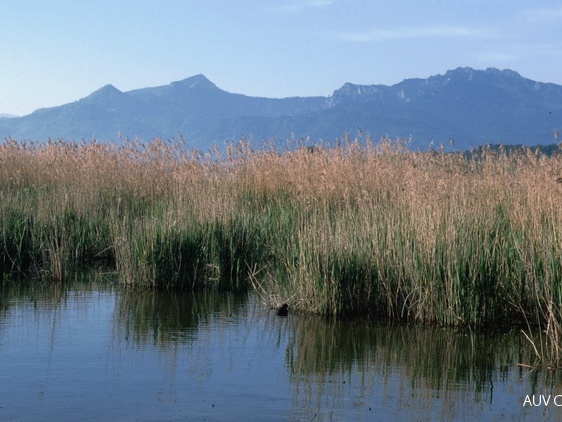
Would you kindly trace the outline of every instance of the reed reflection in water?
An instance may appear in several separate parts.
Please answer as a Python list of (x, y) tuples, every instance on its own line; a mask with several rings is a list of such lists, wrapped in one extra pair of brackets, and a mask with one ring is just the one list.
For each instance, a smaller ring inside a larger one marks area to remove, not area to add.
[(263, 420), (433, 420), (561, 418), (562, 412), (556, 406), (523, 407), (525, 395), (561, 395), (562, 378), (559, 372), (523, 369), (516, 364), (533, 361), (533, 351), (520, 333), (479, 333), (430, 327), (377, 325), (371, 321), (315, 319), (290, 313), (288, 317), (279, 317), (252, 295), (236, 295), (210, 291), (198, 293), (170, 293), (131, 289), (85, 278), (65, 285), (3, 283), (0, 295), (0, 420), (77, 420), (132, 419), (249, 420), (258, 416)]

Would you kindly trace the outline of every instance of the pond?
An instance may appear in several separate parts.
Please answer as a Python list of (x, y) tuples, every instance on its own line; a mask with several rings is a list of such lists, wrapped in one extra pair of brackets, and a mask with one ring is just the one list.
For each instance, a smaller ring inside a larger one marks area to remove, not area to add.
[(289, 313), (288, 317), (279, 317), (253, 294), (237, 295), (217, 292), (175, 293), (128, 289), (99, 277), (84, 276), (62, 286), (43, 283), (4, 283), (0, 292), (0, 421), (70, 420), (169, 421), (181, 420), (210, 421), (258, 420), (263, 421), (428, 420), (560, 420), (562, 416), (562, 378), (560, 372), (527, 368), (517, 365), (533, 360), (532, 348), (520, 332), (476, 333), (466, 330), (383, 324), (359, 320), (330, 320)]

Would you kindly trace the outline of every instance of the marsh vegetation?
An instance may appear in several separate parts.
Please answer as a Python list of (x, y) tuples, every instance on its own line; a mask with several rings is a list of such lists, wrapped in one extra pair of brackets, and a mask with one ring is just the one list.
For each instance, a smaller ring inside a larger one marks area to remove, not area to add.
[(469, 157), (440, 151), (414, 152), (395, 142), (345, 139), (337, 145), (293, 148), (281, 151), (269, 146), (255, 150), (245, 141), (205, 155), (158, 139), (148, 144), (128, 142), (120, 146), (92, 142), (76, 143), (62, 141), (34, 144), (6, 140), (0, 147), (0, 271), (4, 279), (19, 277), (44, 277), (61, 282), (72, 268), (102, 262), (115, 269), (121, 283), (160, 289), (254, 289), (271, 304), (288, 303), (291, 310), (334, 316), (367, 316), (380, 319), (481, 328), (500, 324), (521, 325), (536, 348), (536, 355), (559, 361), (562, 341), (562, 157), (525, 150), (507, 152), (483, 150)]

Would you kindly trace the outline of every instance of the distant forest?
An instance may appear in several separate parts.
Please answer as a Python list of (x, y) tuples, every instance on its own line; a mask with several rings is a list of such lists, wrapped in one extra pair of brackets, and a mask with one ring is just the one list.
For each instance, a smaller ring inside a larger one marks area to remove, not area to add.
[(463, 152), (468, 158), (479, 156), (486, 152), (503, 152), (508, 155), (526, 153), (528, 150), (534, 154), (552, 156), (560, 155), (562, 152), (562, 142), (557, 144), (541, 145), (529, 146), (520, 144), (514, 145), (493, 144), (480, 146), (467, 151)]

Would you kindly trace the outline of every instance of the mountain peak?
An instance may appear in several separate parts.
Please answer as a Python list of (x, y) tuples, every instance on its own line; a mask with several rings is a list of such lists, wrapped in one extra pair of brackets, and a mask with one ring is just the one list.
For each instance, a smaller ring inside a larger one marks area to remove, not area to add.
[(134, 108), (132, 104), (133, 99), (132, 99), (125, 93), (124, 93), (111, 84), (107, 84), (92, 93), (88, 96), (79, 100), (79, 103), (94, 107), (108, 111), (114, 111), (121, 107), (132, 109)]
[[(501, 70), (493, 67), (489, 67), (484, 70), (476, 70), (470, 67), (459, 67), (452, 70), (447, 71), (444, 76), (451, 78), (459, 78), (472, 80), (475, 75), (484, 76), (492, 76), (504, 78), (513, 78), (518, 79), (522, 78), (520, 74), (514, 71), (509, 69), (505, 69)], [(438, 77), (442, 75), (437, 75)]]
[(97, 94), (95, 93), (107, 95), (108, 94), (115, 94), (122, 93), (121, 91), (111, 84), (108, 84), (104, 86), (93, 92), (92, 94)]
[(212, 88), (217, 89), (216, 85), (213, 83), (202, 74), (200, 74), (178, 81), (172, 82), (171, 85), (176, 86), (186, 87), (192, 89), (205, 89)]
[(123, 94), (122, 92), (111, 84), (107, 84), (92, 93), (86, 97), (82, 99), (82, 101), (93, 102), (97, 101), (101, 99), (113, 99)]

